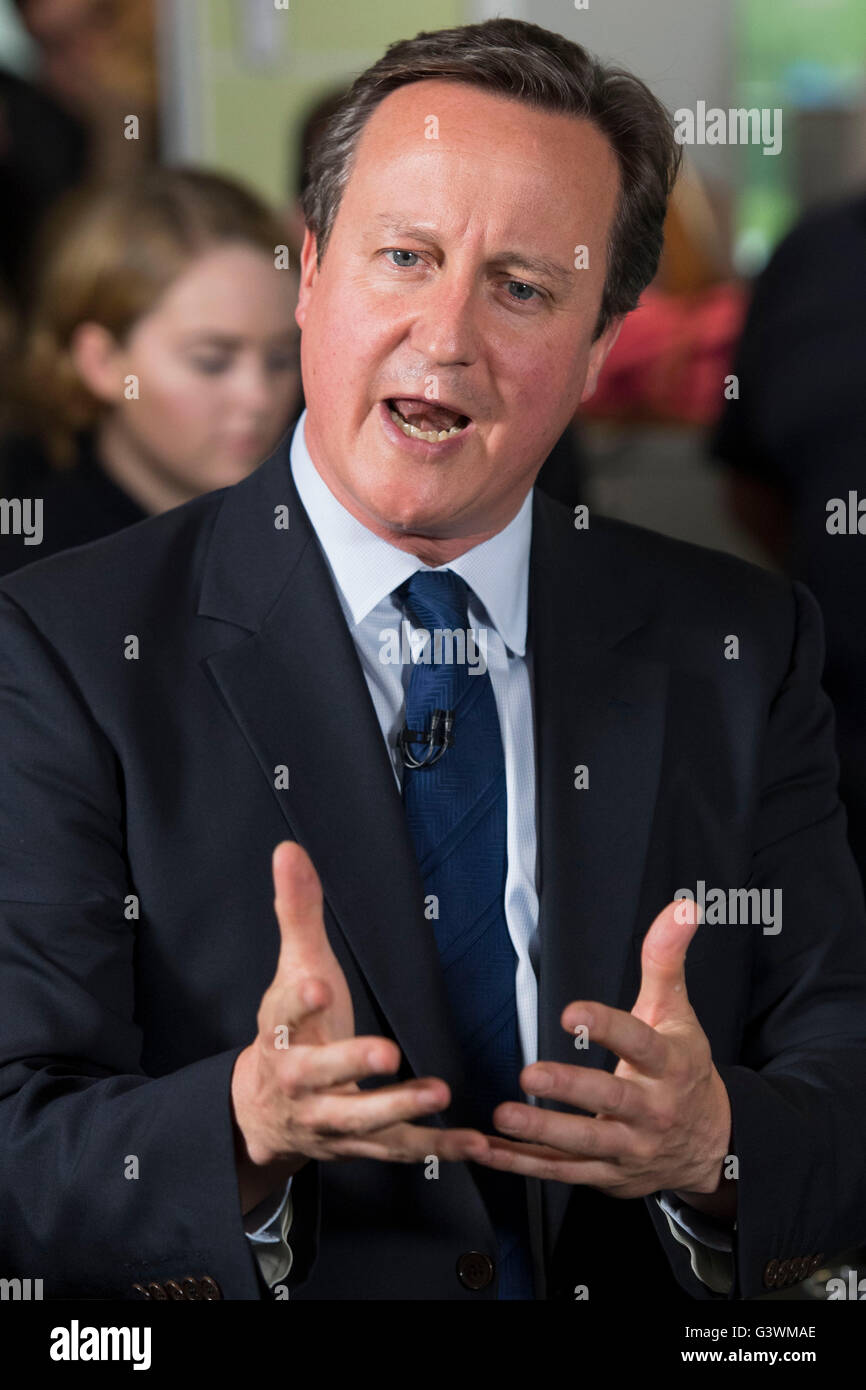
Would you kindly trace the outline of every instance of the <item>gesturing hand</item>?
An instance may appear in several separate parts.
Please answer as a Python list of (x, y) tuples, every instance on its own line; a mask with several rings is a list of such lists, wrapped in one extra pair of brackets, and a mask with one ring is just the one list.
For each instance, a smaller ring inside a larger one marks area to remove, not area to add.
[(595, 1002), (570, 1002), (561, 1015), (562, 1026), (571, 1033), (584, 1023), (591, 1039), (613, 1051), (621, 1059), (612, 1075), (601, 1069), (541, 1061), (522, 1070), (520, 1082), (524, 1091), (594, 1112), (594, 1116), (579, 1116), (519, 1103), (500, 1104), (494, 1112), (495, 1127), (524, 1141), (518, 1144), (493, 1135), (487, 1156), (478, 1160), (490, 1167), (563, 1182), (588, 1184), (623, 1198), (643, 1196), (661, 1189), (673, 1189), (689, 1201), (721, 1216), (732, 1216), (732, 1183), (714, 1200), (700, 1194), (717, 1194), (731, 1135), (731, 1110), (726, 1088), (712, 1061), (710, 1044), (687, 998), (684, 969), (685, 955), (698, 921), (694, 903), (673, 902), (658, 915), (643, 941), (641, 990), (630, 1013)]
[(322, 888), (309, 856), (294, 842), (282, 842), (273, 853), (275, 908), (282, 940), (275, 976), (260, 1003), (255, 1040), (238, 1056), (231, 1081), (234, 1116), (246, 1147), (242, 1159), (256, 1166), (283, 1165), (286, 1172), (296, 1171), (309, 1159), (369, 1158), (402, 1162), (418, 1161), (431, 1154), (447, 1160), (477, 1158), (487, 1152), (488, 1140), (477, 1131), (418, 1126), (410, 1122), (445, 1108), (450, 1102), (449, 1086), (439, 1078), (423, 1078), (362, 1091), (356, 1083), (362, 1078), (397, 1071), (401, 1053), (394, 1041), (380, 1036), (355, 1037), (352, 1002), (346, 979), (330, 946), (324, 926)]

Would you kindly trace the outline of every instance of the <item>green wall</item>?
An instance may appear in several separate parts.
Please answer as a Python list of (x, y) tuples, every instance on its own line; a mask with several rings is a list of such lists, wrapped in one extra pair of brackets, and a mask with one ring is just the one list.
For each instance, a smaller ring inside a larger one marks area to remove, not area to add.
[(274, 202), (283, 203), (295, 171), (295, 128), (306, 107), (326, 90), (352, 78), (382, 54), (387, 44), (418, 32), (466, 22), (466, 4), (458, 0), (289, 0), (290, 9), (266, 16), (275, 39), (272, 60), (260, 67), (251, 66), (245, 56), (240, 12), (244, 3), (274, 9), (274, 0), (192, 0), (199, 5), (196, 18), (198, 64), (200, 73), (204, 162), (245, 179)]

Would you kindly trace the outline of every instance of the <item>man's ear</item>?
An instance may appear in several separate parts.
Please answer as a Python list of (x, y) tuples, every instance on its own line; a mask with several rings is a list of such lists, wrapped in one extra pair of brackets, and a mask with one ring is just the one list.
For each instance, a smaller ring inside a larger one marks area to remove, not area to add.
[(608, 354), (613, 347), (618, 337), (626, 316), (622, 315), (612, 321), (590, 349), (588, 370), (581, 398), (582, 403), (594, 394), (601, 369)]
[(300, 286), (295, 313), (295, 318), (299, 327), (303, 329), (310, 296), (318, 274), (317, 255), (317, 239), (309, 228), (305, 228), (300, 260), (301, 271)]
[(116, 405), (121, 399), (125, 380), (124, 373), (123, 354), (114, 336), (104, 325), (91, 321), (86, 321), (77, 325), (72, 334), (70, 342), (70, 353), (75, 370), (90, 393), (105, 404)]

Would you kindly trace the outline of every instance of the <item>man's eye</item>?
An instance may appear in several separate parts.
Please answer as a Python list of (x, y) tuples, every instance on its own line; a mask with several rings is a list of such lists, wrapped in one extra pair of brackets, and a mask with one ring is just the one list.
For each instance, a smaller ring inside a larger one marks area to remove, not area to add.
[[(403, 257), (414, 258), (416, 262), (419, 258), (419, 253), (392, 248), (386, 251), (385, 254), (396, 257)], [(391, 263), (403, 268), (413, 268), (413, 266), (408, 266), (406, 261), (398, 262), (393, 261)]]
[(510, 292), (514, 286), (520, 291), (526, 291), (527, 295), (521, 294), (510, 294), (510, 297), (517, 299), (521, 302), (531, 302), (531, 296), (538, 296), (539, 292), (532, 286), (520, 281), (512, 280), (507, 282), (509, 291)]

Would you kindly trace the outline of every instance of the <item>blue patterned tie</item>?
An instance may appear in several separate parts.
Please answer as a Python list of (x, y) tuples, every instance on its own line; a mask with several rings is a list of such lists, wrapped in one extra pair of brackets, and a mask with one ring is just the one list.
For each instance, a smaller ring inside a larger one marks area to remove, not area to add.
[[(492, 1110), (505, 1100), (527, 1100), (517, 1081), (521, 1065), (515, 990), (516, 956), (503, 911), (506, 874), (506, 784), (503, 746), (491, 679), (468, 637), (468, 588), (452, 570), (418, 571), (397, 592), (414, 626), (430, 633), (429, 662), (419, 661), (412, 668), (406, 700), (406, 727), (414, 733), (429, 730), (434, 710), (454, 711), (454, 742), (429, 766), (403, 768), (403, 802), (425, 889), (439, 901), (434, 927), (449, 1002), (466, 1066), (469, 1110), (475, 1127), (493, 1134)], [(503, 1300), (533, 1298), (525, 1179), (478, 1165), (474, 1170), (499, 1242), (499, 1296)], [(409, 740), (405, 749), (416, 762), (432, 757), (430, 742)]]

